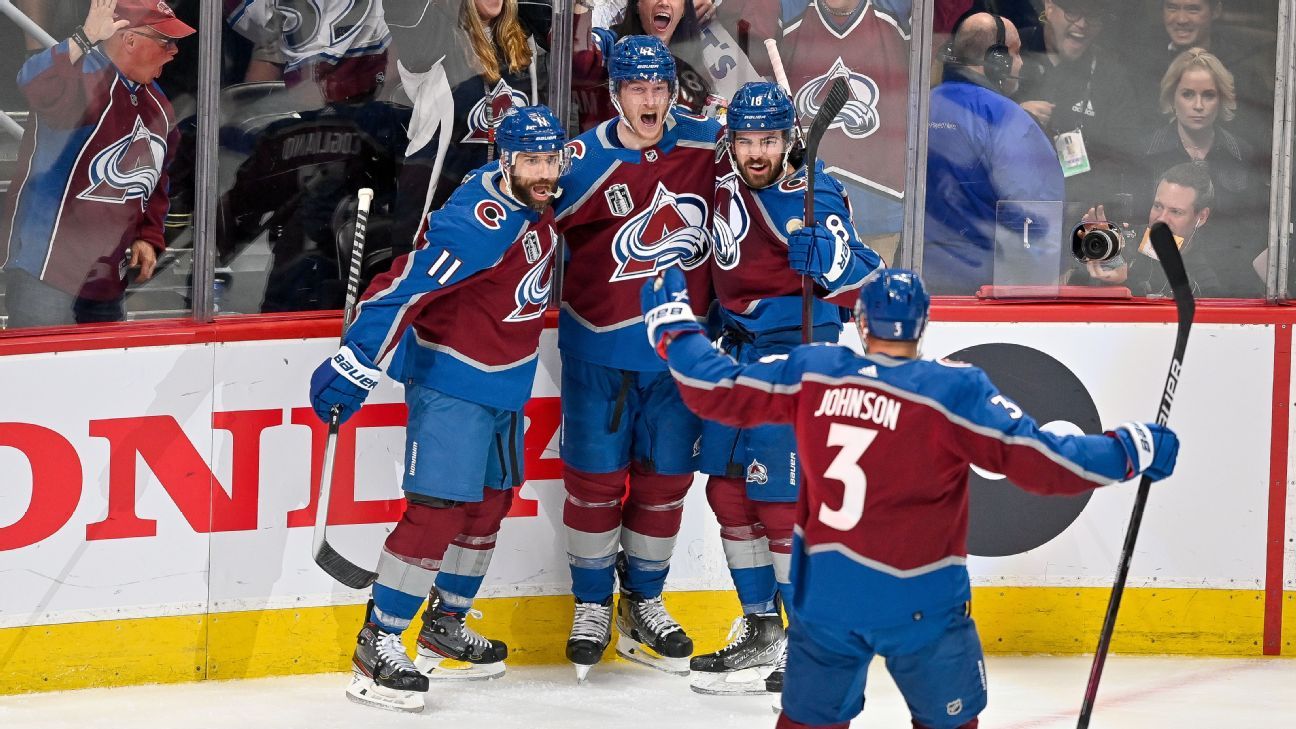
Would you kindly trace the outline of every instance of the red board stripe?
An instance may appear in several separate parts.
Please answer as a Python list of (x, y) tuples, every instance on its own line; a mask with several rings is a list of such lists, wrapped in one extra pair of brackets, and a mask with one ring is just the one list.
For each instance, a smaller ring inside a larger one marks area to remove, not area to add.
[(1271, 454), (1269, 480), (1268, 519), (1267, 523), (1263, 655), (1280, 655), (1282, 644), (1282, 610), (1284, 594), (1284, 547), (1286, 523), (1290, 397), (1292, 355), (1292, 326), (1287, 324), (1275, 325), (1274, 367), (1272, 405)]

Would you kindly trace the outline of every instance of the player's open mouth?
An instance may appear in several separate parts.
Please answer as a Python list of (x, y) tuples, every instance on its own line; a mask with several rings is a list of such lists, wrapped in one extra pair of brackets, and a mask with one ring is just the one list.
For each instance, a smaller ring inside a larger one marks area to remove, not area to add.
[(539, 201), (547, 200), (552, 194), (553, 188), (548, 184), (538, 184), (531, 186), (530, 190), (532, 197)]
[(658, 113), (641, 113), (639, 119), (642, 126), (647, 129), (652, 129), (656, 127), (658, 123)]
[(769, 164), (763, 160), (761, 161), (756, 161), (748, 162), (746, 166), (748, 171), (756, 174), (760, 174), (769, 169)]
[(665, 31), (669, 26), (672, 20), (671, 14), (664, 12), (658, 12), (653, 17), (652, 21), (654, 26), (657, 31)]

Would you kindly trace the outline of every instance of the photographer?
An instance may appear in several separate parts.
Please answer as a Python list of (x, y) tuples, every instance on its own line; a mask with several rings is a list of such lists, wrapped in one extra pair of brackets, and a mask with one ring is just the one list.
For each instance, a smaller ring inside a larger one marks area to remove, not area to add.
[(1089, 274), (1095, 281), (1113, 285), (1125, 284), (1135, 296), (1171, 296), (1170, 289), (1160, 265), (1153, 257), (1149, 236), (1150, 228), (1154, 223), (1163, 222), (1169, 227), (1181, 250), (1194, 295), (1200, 297), (1257, 297), (1263, 294), (1263, 283), (1251, 268), (1249, 261), (1230, 255), (1207, 226), (1215, 199), (1215, 191), (1206, 167), (1198, 163), (1184, 163), (1171, 168), (1160, 176), (1148, 215), (1147, 227), (1139, 237), (1131, 235), (1129, 221), (1106, 222), (1104, 208), (1091, 210), (1073, 238), (1073, 252), (1076, 237), (1086, 238), (1096, 229), (1118, 231), (1119, 244), (1113, 245), (1112, 257), (1104, 262), (1091, 254), (1085, 262)]

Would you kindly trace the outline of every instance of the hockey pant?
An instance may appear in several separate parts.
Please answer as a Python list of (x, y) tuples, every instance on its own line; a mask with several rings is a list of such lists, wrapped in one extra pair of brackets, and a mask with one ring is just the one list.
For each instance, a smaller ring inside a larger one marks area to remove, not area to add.
[(784, 604), (791, 605), (792, 587), (789, 578), (793, 531), (796, 515), (796, 502), (763, 502), (750, 499), (745, 479), (710, 476), (706, 489), (707, 499), (720, 525), (722, 542), (726, 559), (744, 614), (767, 614), (775, 612), (775, 592), (780, 593)]
[(442, 597), (442, 608), (448, 612), (466, 612), (471, 606), (491, 561), (500, 524), (511, 505), (513, 491), (484, 488), (482, 502), (458, 502), (409, 494), (405, 512), (386, 540), (379, 559), (378, 578), (372, 589), (375, 621), (387, 631), (400, 632), (407, 628), (435, 584)]
[(694, 475), (666, 475), (654, 473), (638, 462), (616, 472), (595, 474), (564, 466), (564, 479), (567, 495), (563, 518), (567, 536), (569, 562), (575, 598), (584, 602), (603, 602), (612, 595), (615, 581), (615, 565), (618, 549), (626, 552), (628, 569), (623, 590), (652, 599), (662, 593), (682, 516), (682, 505)]

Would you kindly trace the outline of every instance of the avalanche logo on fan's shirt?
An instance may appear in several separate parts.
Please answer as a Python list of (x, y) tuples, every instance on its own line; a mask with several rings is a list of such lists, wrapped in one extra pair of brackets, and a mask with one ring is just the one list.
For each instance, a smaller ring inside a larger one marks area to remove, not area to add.
[(477, 101), (467, 115), (468, 132), (460, 142), (484, 144), (492, 142), (492, 132), (509, 110), (530, 105), (528, 98), (524, 93), (511, 88), (502, 78), (491, 92)]
[(723, 179), (717, 189), (715, 213), (713, 224), (714, 238), (714, 254), (716, 263), (722, 270), (731, 270), (738, 265), (741, 251), (740, 244), (749, 231), (751, 219), (737, 185), (743, 184), (735, 173)]
[(105, 147), (92, 158), (88, 166), (89, 186), (78, 195), (78, 199), (115, 203), (122, 203), (134, 199), (148, 200), (160, 178), (162, 161), (165, 157), (166, 143), (164, 138), (152, 132), (144, 125), (143, 120), (137, 117), (133, 131)]
[(659, 180), (653, 201), (645, 211), (630, 218), (617, 232), (612, 241), (612, 255), (618, 266), (609, 281), (616, 282), (649, 277), (678, 263), (684, 270), (692, 270), (705, 261), (708, 253), (708, 234), (706, 230), (707, 204), (700, 196), (686, 193), (678, 194), (670, 192)]
[(515, 301), (517, 305), (514, 311), (504, 318), (503, 322), (520, 322), (532, 320), (543, 315), (549, 303), (552, 281), (552, 269), (550, 265), (554, 250), (552, 245), (549, 250), (529, 272), (521, 280), (515, 291)]
[(830, 83), (839, 76), (847, 79), (850, 94), (850, 98), (829, 127), (840, 129), (848, 136), (854, 139), (863, 139), (877, 131), (880, 125), (877, 109), (880, 93), (877, 83), (871, 77), (851, 70), (839, 56), (830, 69), (824, 74), (808, 81), (795, 95), (794, 104), (799, 116), (808, 120), (813, 118), (820, 108), (819, 98), (825, 94)]

